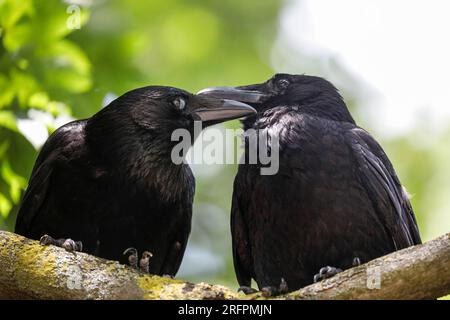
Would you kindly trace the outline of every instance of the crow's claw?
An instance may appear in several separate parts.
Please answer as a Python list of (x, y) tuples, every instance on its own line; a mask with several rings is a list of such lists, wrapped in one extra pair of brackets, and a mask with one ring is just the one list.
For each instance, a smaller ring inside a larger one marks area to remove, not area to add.
[(333, 267), (327, 266), (320, 269), (318, 274), (314, 275), (314, 282), (317, 282), (331, 277), (342, 271), (341, 269)]
[(269, 286), (265, 286), (267, 287), (263, 287), (261, 290), (262, 295), (267, 298), (272, 297), (278, 294), (278, 289), (275, 287)]
[(284, 294), (289, 292), (288, 285), (284, 278), (281, 278), (280, 283), (278, 287), (270, 286), (263, 287), (261, 290), (262, 295), (265, 297), (272, 297), (278, 295)]
[(55, 241), (55, 239), (54, 239), (48, 235), (46, 234), (42, 236), (39, 241), (41, 245), (49, 245), (54, 243)]
[(50, 236), (46, 234), (41, 237), (39, 241), (41, 245), (54, 245), (63, 248), (69, 252), (73, 252), (77, 251), (81, 252), (83, 248), (82, 243), (81, 241), (75, 241), (69, 238), (67, 239), (55, 239)]
[(243, 292), (246, 295), (253, 294), (259, 291), (255, 289), (248, 286), (242, 286), (240, 287), (239, 287), (237, 291), (239, 292)]
[(129, 253), (128, 260), (128, 265), (137, 270), (138, 268), (137, 263), (138, 257), (138, 253), (136, 248), (130, 247), (131, 248), (127, 248), (123, 253), (123, 255), (128, 255)]
[(361, 265), (361, 261), (359, 257), (355, 257), (353, 260), (353, 264), (352, 262), (353, 267), (355, 267)]
[[(152, 253), (148, 251), (144, 251), (142, 254), (140, 261), (139, 258), (138, 252), (136, 248), (131, 247), (126, 249), (123, 253), (123, 255), (128, 255), (128, 264), (133, 268), (142, 272), (149, 273), (149, 263), (150, 259), (153, 255)], [(138, 259), (139, 261), (139, 268), (138, 265)]]
[(139, 264), (141, 273), (142, 272), (149, 273), (149, 263), (150, 259), (153, 255), (152, 253), (148, 251), (144, 251), (142, 255)]
[(71, 239), (65, 239), (61, 246), (66, 250), (70, 252), (78, 251), (81, 252), (82, 250), (82, 242), (80, 241), (75, 241)]
[(279, 293), (281, 294), (285, 294), (289, 292), (288, 284), (287, 283), (284, 278), (281, 278), (281, 281), (279, 287)]

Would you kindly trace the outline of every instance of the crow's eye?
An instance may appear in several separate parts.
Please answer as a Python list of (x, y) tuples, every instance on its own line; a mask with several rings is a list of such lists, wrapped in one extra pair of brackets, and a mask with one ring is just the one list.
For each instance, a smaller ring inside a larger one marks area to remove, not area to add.
[(185, 108), (186, 104), (185, 100), (183, 98), (179, 97), (180, 98), (176, 98), (173, 102), (173, 104), (177, 109), (182, 110)]
[(285, 79), (281, 79), (277, 81), (277, 87), (280, 89), (284, 89), (288, 87), (290, 83), (289, 82), (289, 81)]

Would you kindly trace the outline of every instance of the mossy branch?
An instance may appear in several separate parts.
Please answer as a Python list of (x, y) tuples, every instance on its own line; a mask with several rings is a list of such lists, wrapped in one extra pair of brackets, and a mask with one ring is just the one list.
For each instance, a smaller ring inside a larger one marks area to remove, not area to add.
[[(0, 231), (0, 298), (13, 299), (259, 299), (264, 298), (259, 294), (245, 296), (225, 287), (203, 283), (193, 284), (180, 280), (142, 274), (124, 265), (82, 253), (70, 253), (60, 248), (52, 246), (42, 246), (36, 241), (5, 231)], [(421, 245), (405, 249), (374, 260), (366, 264), (343, 272), (332, 278), (277, 298), (282, 299), (433, 299), (450, 293), (450, 233), (439, 238)]]

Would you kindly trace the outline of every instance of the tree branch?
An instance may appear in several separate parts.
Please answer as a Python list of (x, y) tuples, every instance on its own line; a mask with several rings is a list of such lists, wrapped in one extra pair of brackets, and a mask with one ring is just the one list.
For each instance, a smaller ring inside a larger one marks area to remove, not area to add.
[[(7, 299), (262, 299), (261, 294), (245, 296), (225, 287), (203, 283), (195, 284), (177, 280), (143, 274), (117, 262), (102, 259), (83, 253), (70, 253), (60, 248), (52, 246), (42, 246), (36, 241), (5, 231), (0, 231), (0, 298)], [(374, 260), (358, 267), (347, 270), (329, 279), (277, 298), (282, 299), (434, 299), (450, 293), (450, 233), (421, 245), (405, 249)]]

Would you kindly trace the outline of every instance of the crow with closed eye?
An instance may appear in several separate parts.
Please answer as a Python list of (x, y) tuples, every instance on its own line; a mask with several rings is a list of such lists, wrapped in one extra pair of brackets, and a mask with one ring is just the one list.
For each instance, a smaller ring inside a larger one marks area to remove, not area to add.
[(357, 126), (340, 94), (332, 84), (323, 78), (305, 75), (277, 74), (265, 83), (239, 87), (218, 87), (201, 90), (199, 96), (234, 99), (251, 104), (257, 110), (257, 114), (247, 117), (243, 122), (245, 130), (253, 129), (268, 132), (279, 140), (279, 171), (273, 175), (261, 175), (262, 164), (241, 164), (235, 179), (231, 215), (232, 244), (235, 272), (243, 291), (250, 292), (251, 279), (255, 279), (261, 291), (274, 294), (289, 290), (295, 290), (333, 275), (340, 271), (400, 249), (421, 243), (418, 227), (406, 190), (402, 186), (392, 165), (382, 148), (368, 132)]

